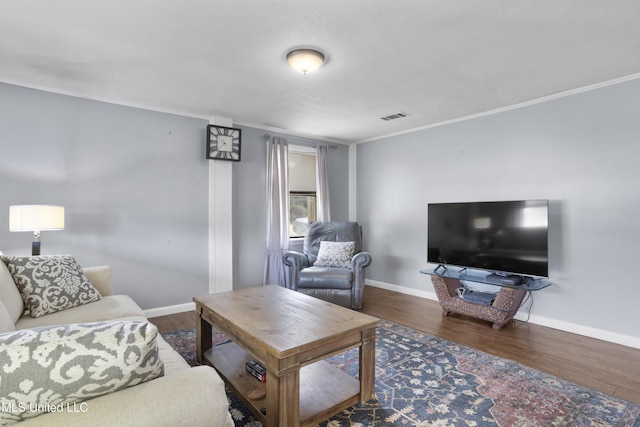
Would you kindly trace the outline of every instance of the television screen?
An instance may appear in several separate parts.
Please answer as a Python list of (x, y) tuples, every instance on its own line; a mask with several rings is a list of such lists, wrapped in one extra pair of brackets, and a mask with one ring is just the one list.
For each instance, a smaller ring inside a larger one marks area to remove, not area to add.
[(548, 277), (548, 200), (529, 200), (524, 201), (471, 202), (463, 203), (440, 203), (428, 205), (428, 262), (432, 263), (488, 270), (492, 272)]

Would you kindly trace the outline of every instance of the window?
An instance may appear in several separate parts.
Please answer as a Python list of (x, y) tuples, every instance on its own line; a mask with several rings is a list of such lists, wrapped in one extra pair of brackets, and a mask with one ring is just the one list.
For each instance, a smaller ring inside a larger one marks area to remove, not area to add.
[(289, 158), (288, 162), (289, 170), (289, 229), (290, 237), (294, 238), (299, 237), (304, 237), (309, 223), (316, 220), (316, 158), (315, 149), (305, 147), (289, 145)]

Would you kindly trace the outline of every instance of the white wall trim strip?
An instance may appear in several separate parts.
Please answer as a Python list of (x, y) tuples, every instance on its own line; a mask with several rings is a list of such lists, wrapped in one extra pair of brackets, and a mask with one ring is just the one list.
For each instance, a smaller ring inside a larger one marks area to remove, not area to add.
[(195, 303), (191, 302), (187, 303), (169, 306), (144, 310), (145, 317), (150, 318), (168, 315), (186, 312), (195, 310)]
[(451, 124), (477, 118), (496, 114), (508, 111), (522, 108), (540, 103), (573, 95), (594, 90), (613, 85), (640, 78), (640, 73), (636, 73), (631, 75), (587, 86), (566, 91), (504, 107), (452, 119), (415, 128), (376, 137), (356, 142), (356, 144), (366, 143), (401, 135), (408, 134), (427, 129)]
[(348, 165), (348, 211), (349, 221), (357, 221), (357, 153), (357, 149), (355, 145), (350, 145), (348, 151), (349, 160)]
[[(531, 315), (529, 319), (529, 323), (560, 330), (625, 346), (640, 349), (640, 338), (638, 338), (568, 322), (561, 321), (540, 316)], [(437, 301), (436, 293), (432, 292), (400, 286), (378, 281), (366, 280), (366, 285), (410, 295)], [(144, 311), (146, 317), (149, 318), (191, 311), (195, 310), (195, 303), (186, 303), (172, 306), (150, 309)], [(528, 313), (519, 312), (515, 316), (517, 320), (526, 321)]]
[(436, 292), (431, 292), (423, 290), (405, 287), (391, 284), (383, 282), (365, 279), (365, 285), (367, 285), (400, 293), (419, 297), (424, 298), (431, 300), (437, 300)]
[[(209, 285), (209, 293), (213, 294), (233, 290), (233, 240), (232, 231), (233, 227), (232, 214), (232, 162), (225, 161), (209, 160)], [(231, 127), (232, 123), (231, 118), (215, 117), (209, 123), (216, 125)]]
[[(531, 315), (528, 322), (534, 324), (555, 329), (580, 335), (630, 347), (640, 349), (640, 338), (630, 336), (586, 326), (535, 315)], [(366, 280), (365, 284), (370, 286), (437, 301), (437, 297), (435, 293), (391, 284), (372, 280)], [(517, 320), (526, 321), (529, 313), (518, 312), (515, 317)]]

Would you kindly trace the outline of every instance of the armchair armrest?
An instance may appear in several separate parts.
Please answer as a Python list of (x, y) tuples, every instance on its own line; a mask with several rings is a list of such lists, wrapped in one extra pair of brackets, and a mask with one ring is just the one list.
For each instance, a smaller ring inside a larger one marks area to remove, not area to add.
[(302, 269), (310, 266), (309, 260), (308, 260), (307, 256), (302, 253), (293, 251), (286, 251), (283, 256), (283, 260), (284, 264), (298, 271)]
[(367, 252), (361, 252), (354, 255), (351, 262), (351, 268), (354, 272), (359, 269), (361, 270), (370, 265), (372, 260), (371, 255)]
[(353, 284), (354, 289), (352, 293), (352, 308), (357, 309), (361, 309), (362, 305), (364, 283), (365, 279), (365, 274), (364, 269), (372, 263), (372, 256), (367, 252), (360, 252), (353, 256), (351, 263), (351, 269), (354, 275)]
[(309, 266), (309, 261), (306, 255), (302, 253), (293, 251), (286, 251), (283, 256), (283, 261), (287, 266), (295, 268), (298, 270), (305, 268)]
[(283, 262), (288, 268), (289, 276), (289, 280), (287, 284), (290, 289), (297, 290), (297, 286), (299, 274), (299, 271), (302, 269), (310, 266), (309, 260), (305, 254), (293, 251), (286, 251), (283, 256)]

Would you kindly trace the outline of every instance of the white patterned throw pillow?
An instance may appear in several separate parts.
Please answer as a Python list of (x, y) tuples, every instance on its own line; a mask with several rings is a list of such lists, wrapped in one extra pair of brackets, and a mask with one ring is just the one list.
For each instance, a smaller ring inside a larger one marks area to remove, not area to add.
[(71, 255), (58, 255), (54, 256), (35, 256), (31, 257), (1, 256), (2, 261), (6, 264), (22, 297), (26, 308), (34, 318), (99, 300), (101, 296), (84, 274), (82, 268)]
[(355, 250), (355, 242), (341, 242), (321, 241), (317, 259), (314, 264), (315, 266), (334, 267), (350, 267), (352, 258)]
[[(147, 322), (115, 321), (49, 326), (22, 330), (0, 334), (0, 426), (10, 425), (46, 412), (61, 411), (73, 411), (76, 403), (133, 386), (163, 375), (165, 366), (160, 358), (156, 339), (158, 332), (155, 326)], [(91, 405), (90, 400), (82, 406), (90, 411)]]

